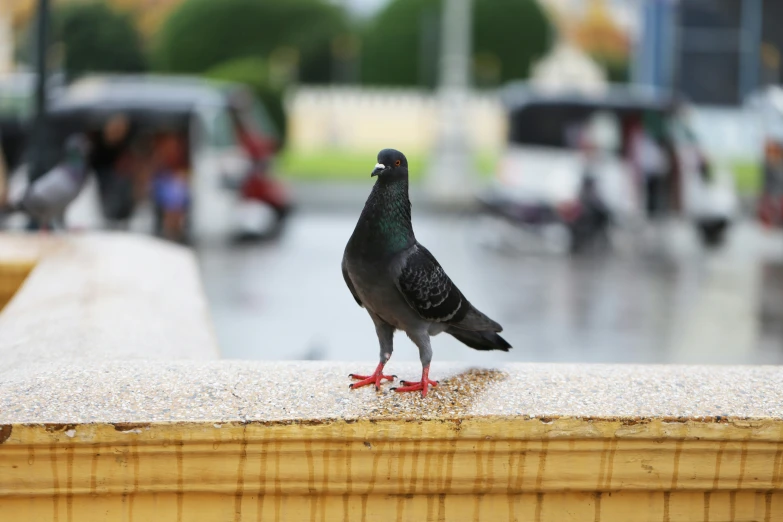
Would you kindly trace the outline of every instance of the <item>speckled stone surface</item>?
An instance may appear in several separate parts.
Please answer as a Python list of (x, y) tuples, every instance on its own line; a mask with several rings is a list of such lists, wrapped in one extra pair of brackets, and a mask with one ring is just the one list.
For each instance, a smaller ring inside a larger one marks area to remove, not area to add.
[[(733, 367), (517, 364), (495, 369), (480, 369), (433, 363), (431, 377), (442, 381), (425, 400), (417, 394), (396, 394), (387, 383), (379, 393), (370, 388), (348, 390), (350, 372), (371, 370), (371, 364), (306, 362), (274, 363), (230, 361), (201, 362), (117, 361), (18, 370), (2, 376), (2, 394), (0, 398), (0, 424), (183, 421), (232, 422), (349, 419), (437, 418), (481, 416), (590, 417), (597, 418), (636, 417), (712, 417), (781, 419), (783, 415), (783, 369), (772, 367)], [(405, 379), (417, 378), (420, 370), (416, 365), (391, 363), (387, 369)]]
[(17, 368), (55, 361), (94, 361), (112, 359), (218, 359), (219, 353), (194, 257), (189, 250), (147, 237), (122, 234), (94, 234), (41, 237), (37, 235), (0, 234), (0, 264), (38, 258), (37, 264), (21, 288), (0, 315), (0, 381), (5, 372)]

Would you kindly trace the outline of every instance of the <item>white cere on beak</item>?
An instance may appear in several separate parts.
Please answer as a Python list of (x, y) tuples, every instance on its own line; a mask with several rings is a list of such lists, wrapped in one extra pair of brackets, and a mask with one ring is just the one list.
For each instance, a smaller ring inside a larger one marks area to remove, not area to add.
[(377, 163), (374, 168), (376, 169), (380, 169), (382, 170), (386, 168), (385, 164)]

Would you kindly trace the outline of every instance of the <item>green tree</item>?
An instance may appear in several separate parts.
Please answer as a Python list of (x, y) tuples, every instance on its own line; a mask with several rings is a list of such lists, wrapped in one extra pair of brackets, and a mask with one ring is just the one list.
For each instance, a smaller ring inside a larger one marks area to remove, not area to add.
[(283, 54), (298, 61), (297, 78), (303, 82), (329, 82), (331, 75), (331, 46), (334, 38), (349, 31), (347, 18), (341, 9), (323, 0), (188, 0), (172, 13), (163, 26), (153, 54), (153, 65), (157, 70), (181, 73), (202, 73), (216, 66), (239, 58), (254, 57), (265, 59)]
[(62, 43), (64, 52), (64, 67), (69, 75), (79, 75), (89, 72), (137, 72), (146, 69), (146, 61), (139, 35), (128, 15), (113, 10), (103, 3), (71, 3), (57, 6), (53, 13), (54, 41)]
[[(393, 0), (366, 28), (363, 36), (362, 69), (363, 82), (367, 84), (433, 86), (437, 78), (437, 57), (439, 53), (440, 11), (442, 0)], [(547, 17), (535, 0), (474, 0), (472, 36), (476, 78), (479, 85), (493, 85), (528, 76), (531, 63), (547, 51), (551, 42), (553, 29)]]
[(282, 99), (282, 93), (280, 89), (274, 88), (269, 85), (267, 64), (263, 59), (250, 57), (233, 60), (217, 66), (207, 71), (204, 75), (213, 79), (241, 83), (249, 87), (262, 104), (266, 114), (260, 116), (270, 119), (273, 128), (265, 127), (266, 131), (275, 134), (282, 143), (285, 136), (285, 126), (286, 122)]
[(610, 82), (617, 83), (627, 83), (630, 78), (630, 65), (628, 60), (624, 59), (600, 56), (601, 55), (592, 55), (591, 57), (600, 65), (605, 69), (607, 78)]

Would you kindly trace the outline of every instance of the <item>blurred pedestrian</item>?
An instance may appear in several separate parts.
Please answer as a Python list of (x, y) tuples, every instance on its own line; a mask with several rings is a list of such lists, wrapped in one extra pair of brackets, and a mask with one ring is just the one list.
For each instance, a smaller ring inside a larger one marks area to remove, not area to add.
[(249, 171), (242, 183), (241, 191), (242, 197), (265, 203), (271, 207), (275, 213), (277, 220), (276, 230), (279, 230), (290, 211), (290, 205), (288, 197), (281, 183), (272, 176), (271, 168), (277, 145), (275, 140), (252, 128), (241, 120), (238, 114), (232, 112), (234, 127), (240, 142), (251, 164)]
[(103, 214), (111, 227), (126, 226), (132, 214), (135, 206), (131, 145), (134, 133), (128, 118), (125, 114), (120, 113), (112, 116), (107, 120), (101, 130), (91, 134), (92, 148), (90, 163), (96, 175)]
[(645, 124), (636, 125), (630, 136), (630, 154), (632, 163), (640, 174), (645, 187), (646, 199), (646, 208), (648, 217), (653, 218), (660, 216), (665, 209), (666, 193), (666, 177), (670, 167), (668, 158), (661, 135), (650, 120), (646, 119)]
[(172, 132), (159, 135), (155, 141), (155, 151), (154, 155), (155, 169), (152, 182), (156, 219), (156, 231), (165, 238), (184, 243), (187, 239), (187, 225), (189, 208), (191, 199), (190, 192), (188, 155), (184, 136), (177, 133)]
[(783, 148), (780, 143), (773, 140), (768, 140), (765, 147), (763, 170), (763, 184), (761, 196), (759, 200), (758, 215), (761, 222), (768, 227), (777, 227), (783, 225)]
[(570, 223), (571, 235), (571, 252), (579, 252), (589, 245), (597, 245), (599, 241), (606, 247), (609, 243), (609, 229), (611, 216), (609, 208), (601, 194), (599, 184), (603, 154), (594, 133), (584, 132), (580, 138), (579, 143), (582, 154), (583, 164), (579, 190), (577, 197), (578, 205), (576, 214)]
[(182, 170), (160, 172), (154, 183), (154, 197), (156, 206), (160, 213), (160, 227), (162, 236), (172, 241), (185, 242), (186, 236), (187, 214), (190, 198), (187, 173)]
[[(7, 204), (8, 198), (8, 187), (9, 183), (8, 181), (9, 175), (8, 168), (3, 151), (2, 146), (0, 146), (0, 209), (4, 208)], [(1, 139), (0, 143), (2, 143)]]

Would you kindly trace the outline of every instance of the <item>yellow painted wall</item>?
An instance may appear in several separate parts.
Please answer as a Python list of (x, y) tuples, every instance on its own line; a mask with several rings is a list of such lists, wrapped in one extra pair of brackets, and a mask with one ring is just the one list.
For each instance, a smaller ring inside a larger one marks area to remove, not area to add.
[(248, 493), (241, 496), (206, 493), (194, 494), (165, 493), (150, 495), (129, 494), (118, 498), (97, 496), (52, 497), (44, 499), (18, 498), (2, 502), (3, 514), (11, 520), (72, 520), (82, 522), (117, 521), (230, 521), (234, 520), (335, 521), (499, 521), (537, 522), (542, 521), (574, 522), (619, 521), (628, 522), (669, 521), (747, 521), (770, 522), (783, 520), (783, 497), (780, 493), (746, 492), (674, 492), (554, 493), (480, 496), (460, 495), (385, 496), (381, 495), (283, 496)]
[(783, 447), (780, 422), (743, 425), (708, 422), (667, 423), (656, 421), (625, 429), (616, 421), (541, 420), (508, 418), (410, 422), (383, 421), (327, 422), (320, 424), (198, 424), (13, 426), (5, 430), (6, 441), (0, 446), (0, 512), (9, 520), (138, 521), (277, 520), (448, 520), (589, 521), (783, 521)]

